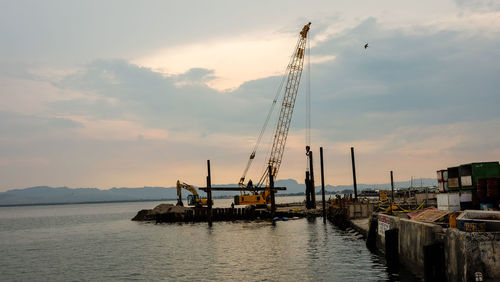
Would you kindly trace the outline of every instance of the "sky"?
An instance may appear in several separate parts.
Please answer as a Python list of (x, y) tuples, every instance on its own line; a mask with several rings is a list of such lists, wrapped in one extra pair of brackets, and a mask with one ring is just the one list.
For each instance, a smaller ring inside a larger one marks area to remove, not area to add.
[[(262, 126), (303, 25), (312, 22), (309, 34), (310, 62), (304, 71), (278, 179), (295, 179), (302, 183), (305, 176), (306, 88), (311, 90), (311, 145), (315, 158), (316, 181), (319, 185), (319, 146), (324, 148), (325, 178), (328, 185), (352, 184), (350, 146), (355, 148), (358, 183), (388, 183), (391, 169), (397, 182), (416, 177), (434, 178), (437, 170), (468, 162), (497, 161), (500, 157), (500, 2), (493, 0), (402, 1), (398, 0), (364, 1), (172, 1), (13, 1), (1, 0), (0, 10), (0, 191), (40, 185), (109, 188), (113, 187), (174, 186), (177, 179), (198, 186), (205, 186), (206, 161), (211, 160), (212, 184), (237, 183)], [(270, 127), (247, 178), (258, 179), (264, 166), (277, 117), (273, 117)]]

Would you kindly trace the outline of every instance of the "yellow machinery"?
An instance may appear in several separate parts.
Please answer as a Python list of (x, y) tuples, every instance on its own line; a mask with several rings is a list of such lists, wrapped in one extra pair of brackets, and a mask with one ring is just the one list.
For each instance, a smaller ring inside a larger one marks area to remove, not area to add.
[(386, 201), (387, 199), (387, 191), (385, 190), (380, 190), (379, 195), (379, 201)]
[[(281, 92), (282, 87), (286, 76), (286, 85), (284, 89), (283, 99), (276, 129), (275, 130), (273, 143), (268, 160), (267, 165), (271, 167), (271, 172), (266, 168), (257, 186), (265, 185), (269, 188), (269, 174), (272, 174), (274, 180), (276, 179), (281, 163), (284, 151), (289, 128), (303, 68), (307, 40), (307, 36), (311, 23), (307, 23), (301, 30), (298, 41), (286, 70), (286, 74), (283, 78), (283, 80), (275, 98), (269, 113), (255, 145), (250, 156), (242, 177), (240, 178), (239, 187), (244, 189), (240, 195), (234, 197), (235, 204), (244, 205), (265, 205), (270, 203), (270, 190), (267, 189), (259, 193), (253, 189), (251, 179), (247, 185), (244, 184), (246, 175), (254, 158), (261, 139), (268, 123), (275, 105)], [(247, 194), (243, 192), (247, 191), (252, 194)]]
[(252, 191), (252, 194), (248, 194), (242, 193), (241, 194), (234, 197), (234, 204), (237, 205), (248, 205), (263, 206), (269, 204), (271, 195), (269, 190), (264, 190), (263, 192), (257, 193)]
[[(183, 188), (187, 190), (193, 194), (187, 196), (188, 207), (189, 206), (197, 206), (195, 207), (207, 206), (208, 201), (207, 198), (200, 198), (198, 194), (197, 189), (193, 186), (185, 183), (178, 180), (176, 185), (177, 189), (178, 200), (177, 205), (179, 206), (183, 206), (182, 197), (182, 190)], [(213, 201), (212, 199), (212, 203), (213, 205)]]

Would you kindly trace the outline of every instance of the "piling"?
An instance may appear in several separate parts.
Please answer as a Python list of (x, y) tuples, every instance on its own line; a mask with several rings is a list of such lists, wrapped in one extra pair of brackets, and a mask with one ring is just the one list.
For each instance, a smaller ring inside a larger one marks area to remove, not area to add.
[(352, 167), (353, 177), (353, 181), (354, 195), (356, 201), (357, 199), (357, 188), (356, 175), (355, 164), (354, 149), (355, 148), (351, 147), (351, 153)]
[(391, 206), (390, 211), (392, 215), (392, 206), (394, 203), (394, 186), (393, 175), (393, 171), (390, 171), (391, 187)]
[(275, 216), (276, 211), (275, 198), (274, 182), (274, 178), (272, 172), (272, 168), (270, 164), (268, 168), (269, 174), (269, 186), (271, 201), (271, 217), (274, 218)]
[(366, 241), (366, 245), (369, 250), (374, 251), (376, 250), (377, 231), (378, 225), (378, 218), (379, 217), (372, 215), (370, 219), (370, 222), (368, 234)]
[(306, 177), (305, 181), (306, 189), (306, 208), (309, 209), (316, 209), (316, 205), (315, 190), (314, 183), (313, 162), (313, 156), (312, 151), (311, 151), (309, 146), (306, 146), (306, 156), (308, 157), (309, 165), (309, 170), (306, 170)]
[(210, 164), (210, 160), (207, 160), (207, 168), (208, 172), (207, 179), (207, 204), (208, 210), (207, 209), (208, 224), (210, 228), (212, 225), (212, 203), (211, 184), (211, 177)]
[(397, 269), (399, 266), (399, 255), (398, 251), (399, 243), (399, 229), (395, 228), (384, 231), (386, 232), (385, 233), (385, 254), (388, 267), (393, 269)]
[(311, 208), (311, 201), (310, 184), (310, 173), (311, 172), (307, 171), (305, 173), (305, 184), (306, 192), (305, 190), (306, 200), (306, 208), (309, 209)]
[(314, 179), (313, 160), (313, 154), (311, 150), (309, 153), (309, 158), (310, 176), (311, 194), (312, 209), (316, 209), (316, 205), (315, 188)]
[(325, 190), (324, 171), (323, 152), (323, 147), (320, 147), (320, 157), (321, 175), (322, 194), (322, 207), (323, 223), (326, 223), (326, 209)]
[(445, 266), (445, 261), (444, 246), (443, 242), (435, 242), (437, 243), (430, 244), (423, 247), (424, 257), (424, 281), (446, 281)]
[[(271, 219), (278, 217), (298, 218), (319, 216), (318, 214), (313, 212), (308, 212), (304, 210), (300, 211), (282, 210), (276, 210), (273, 216), (270, 210), (260, 209), (238, 208), (212, 208), (212, 221), (224, 221), (247, 220), (254, 220), (258, 219), (262, 220)], [(208, 222), (209, 211), (207, 207), (195, 207), (193, 208), (188, 208), (182, 212), (168, 212), (156, 214), (150, 214), (151, 210), (144, 210), (139, 212), (132, 220), (137, 221), (153, 221), (157, 223), (179, 223)], [(280, 207), (276, 204), (276, 208)]]

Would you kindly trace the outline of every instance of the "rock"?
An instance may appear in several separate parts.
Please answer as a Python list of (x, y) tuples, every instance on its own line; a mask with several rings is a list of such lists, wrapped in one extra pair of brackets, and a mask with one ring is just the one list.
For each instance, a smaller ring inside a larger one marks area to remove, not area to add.
[(132, 220), (135, 221), (148, 221), (155, 220), (155, 216), (153, 215), (151, 215), (151, 210), (145, 209), (144, 210), (140, 210), (137, 214)]
[(138, 212), (136, 216), (131, 220), (136, 221), (152, 221), (156, 220), (156, 216), (158, 215), (165, 214), (184, 214), (185, 211), (190, 208), (185, 207), (181, 206), (176, 206), (172, 204), (161, 204), (152, 209), (145, 209)]
[(189, 208), (181, 206), (176, 206), (172, 204), (160, 204), (153, 209), (152, 212), (153, 215), (159, 214), (172, 213), (182, 213), (182, 214)]

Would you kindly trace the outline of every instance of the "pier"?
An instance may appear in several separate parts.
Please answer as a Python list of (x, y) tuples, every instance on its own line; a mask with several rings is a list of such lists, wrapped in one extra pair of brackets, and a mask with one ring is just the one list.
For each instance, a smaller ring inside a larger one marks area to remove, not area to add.
[[(276, 209), (274, 217), (271, 210), (267, 209), (244, 208), (240, 207), (230, 208), (212, 208), (212, 221), (225, 221), (248, 220), (271, 220), (276, 217), (280, 219), (287, 218), (285, 219), (322, 216), (321, 209), (308, 210), (304, 208), (302, 204), (298, 203), (294, 204), (288, 204), (276, 205)], [(208, 222), (209, 218), (209, 209), (204, 207), (181, 207), (170, 204), (162, 204), (152, 209), (140, 210), (132, 220), (137, 221), (148, 221), (158, 223), (171, 223), (182, 222), (186, 223), (195, 222)]]
[[(353, 229), (362, 235), (366, 240), (367, 247), (374, 252), (383, 254), (390, 268), (397, 268), (401, 266), (427, 281), (476, 281), (476, 275), (485, 278), (479, 281), (498, 281), (500, 277), (500, 232), (496, 229), (491, 231), (483, 230), (474, 232), (461, 230), (443, 220), (432, 222), (438, 213), (431, 209), (421, 211), (420, 220), (415, 215), (412, 219), (405, 213), (393, 214), (383, 211), (376, 211), (373, 203), (356, 201), (350, 197), (338, 198), (330, 203), (328, 210), (328, 220), (343, 229)], [(490, 224), (498, 224), (498, 220), (490, 220)], [(491, 212), (497, 216), (500, 216), (500, 212)], [(441, 212), (442, 215), (450, 215), (446, 212)], [(429, 214), (425, 220), (425, 213)]]
[[(185, 207), (181, 205), (161, 204), (150, 210), (140, 210), (132, 220), (153, 222), (157, 224), (208, 222), (209, 227), (214, 222), (224, 221), (283, 220), (323, 216), (325, 224), (327, 219), (341, 229), (346, 230), (355, 237), (366, 239), (366, 246), (370, 251), (384, 255), (390, 271), (398, 273), (402, 267), (426, 281), (500, 281), (500, 213), (497, 208), (500, 192), (500, 166), (499, 162), (473, 163), (475, 170), (468, 176), (466, 170), (461, 174), (465, 177), (457, 189), (446, 184), (443, 170), (438, 171), (439, 190), (429, 192), (429, 187), (422, 189), (394, 189), (393, 171), (390, 170), (391, 190), (381, 190), (357, 191), (353, 148), (351, 148), (354, 194), (335, 195), (326, 202), (324, 187), (324, 175), (322, 147), (320, 149), (322, 205), (315, 201), (316, 192), (312, 176), (313, 172), (311, 162), (306, 173), (306, 190), (304, 203), (276, 204), (273, 198), (276, 191), (285, 191), (287, 187), (275, 187), (271, 165), (268, 169), (269, 185), (265, 187), (244, 186), (217, 188), (211, 186), (210, 161), (207, 161), (208, 172), (207, 179), (207, 186), (198, 188), (208, 194), (207, 204), (200, 204), (193, 207)], [(249, 192), (251, 187), (254, 197), (268, 195), (264, 204), (250, 204), (234, 207), (236, 197), (231, 208), (212, 208), (211, 191), (224, 191)], [(470, 187), (475, 187), (480, 197), (476, 197)], [(312, 151), (308, 148), (308, 158), (312, 163)], [(478, 206), (486, 210), (466, 210)], [(474, 199), (482, 201), (480, 206)], [(479, 170), (485, 166), (489, 170)]]

